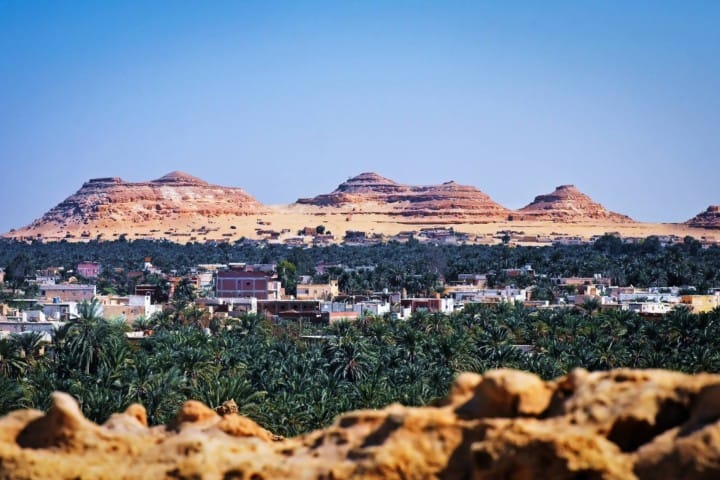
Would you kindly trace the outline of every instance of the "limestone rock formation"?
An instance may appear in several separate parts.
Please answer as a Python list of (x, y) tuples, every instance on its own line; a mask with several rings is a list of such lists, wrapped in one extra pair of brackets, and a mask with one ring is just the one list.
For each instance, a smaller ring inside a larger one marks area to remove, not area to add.
[(400, 184), (372, 172), (366, 172), (349, 179), (341, 184), (331, 193), (298, 200), (296, 204), (326, 207), (341, 207), (349, 210), (362, 208), (362, 213), (386, 213), (407, 216), (469, 216), (490, 221), (497, 220), (506, 220), (511, 211), (493, 201), (489, 196), (472, 186), (460, 185), (452, 181), (438, 185), (416, 186)]
[(242, 189), (212, 185), (198, 178), (182, 172), (174, 171), (156, 180), (133, 183), (124, 181), (118, 177), (97, 178), (89, 180), (77, 192), (66, 199), (28, 226), (15, 232), (13, 237), (32, 236), (34, 230), (46, 230), (50, 227), (70, 231), (81, 227), (89, 231), (107, 231), (114, 225), (118, 228), (136, 223), (157, 223), (161, 225), (169, 221), (191, 218), (210, 218), (218, 216), (246, 216), (265, 212), (266, 208)]
[(519, 210), (517, 218), (521, 220), (536, 220), (551, 221), (574, 222), (595, 221), (625, 223), (634, 222), (630, 217), (617, 213), (609, 211), (576, 188), (574, 185), (560, 185), (552, 193), (538, 196), (529, 204)]
[(172, 425), (147, 427), (144, 408), (136, 404), (99, 426), (83, 418), (76, 402), (66, 394), (53, 394), (53, 406), (47, 414), (34, 410), (17, 411), (0, 419), (0, 479), (141, 478), (265, 479), (276, 478), (328, 479), (360, 478), (533, 479), (706, 479), (720, 477), (720, 375), (700, 374), (693, 376), (669, 371), (622, 369), (604, 372), (576, 371), (548, 383), (529, 373), (505, 370), (459, 376), (446, 399), (434, 406), (411, 408), (395, 404), (380, 410), (363, 410), (343, 414), (330, 427), (295, 438), (279, 439), (248, 419), (233, 412), (232, 403), (220, 409), (224, 416), (197, 402), (185, 402)]
[(692, 227), (709, 228), (720, 228), (720, 205), (711, 205), (705, 210), (686, 222), (686, 224)]
[(335, 235), (312, 241), (325, 242), (341, 242), (346, 231), (363, 231), (378, 239), (428, 228), (452, 226), (457, 232), (475, 236), (474, 240), (483, 243), (497, 238), (497, 233), (512, 231), (529, 239), (567, 234), (589, 238), (609, 232), (616, 232), (623, 236), (674, 235), (703, 236), (697, 227), (716, 228), (720, 224), (717, 205), (692, 220), (681, 224), (661, 224), (639, 223), (626, 216), (609, 211), (571, 185), (560, 186), (551, 194), (537, 196), (533, 202), (519, 210), (511, 210), (495, 202), (486, 194), (474, 187), (453, 182), (421, 186), (401, 184), (374, 173), (362, 173), (342, 183), (331, 193), (300, 199), (289, 205), (263, 205), (240, 188), (213, 185), (183, 172), (172, 172), (156, 180), (133, 183), (114, 177), (90, 179), (75, 193), (29, 225), (0, 235), (0, 237), (26, 241), (108, 241), (120, 239), (160, 239), (178, 242), (234, 242), (246, 239), (295, 243), (299, 240), (308, 243), (311, 239), (298, 239), (294, 233), (314, 228), (321, 224)]

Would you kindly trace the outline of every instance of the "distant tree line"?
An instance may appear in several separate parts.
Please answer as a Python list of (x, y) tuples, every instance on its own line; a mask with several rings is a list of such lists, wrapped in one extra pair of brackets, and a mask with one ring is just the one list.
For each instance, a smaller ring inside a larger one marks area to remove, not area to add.
[[(316, 275), (315, 264), (341, 264), (347, 267), (374, 266), (370, 269), (355, 269), (351, 272), (331, 268), (315, 280), (338, 279), (342, 290), (351, 293), (405, 288), (409, 294), (430, 294), (439, 291), (441, 280), (453, 281), (461, 273), (492, 273), (489, 278), (491, 286), (514, 283), (521, 287), (529, 283), (531, 279), (518, 277), (509, 280), (502, 270), (530, 264), (536, 272), (552, 276), (590, 276), (600, 274), (611, 279), (618, 285), (653, 286), (659, 287), (693, 285), (700, 292), (720, 285), (720, 247), (703, 248), (697, 240), (688, 237), (680, 244), (662, 246), (657, 237), (649, 237), (637, 244), (627, 244), (615, 236), (605, 235), (591, 245), (534, 247), (482, 246), (475, 245), (457, 246), (422, 244), (415, 239), (403, 244), (394, 242), (373, 246), (332, 246), (303, 249), (278, 245), (254, 246), (239, 242), (235, 244), (190, 243), (183, 245), (170, 242), (148, 240), (76, 243), (29, 243), (0, 240), (0, 266), (6, 266), (6, 277), (12, 287), (20, 287), (23, 279), (36, 268), (61, 267), (71, 271), (81, 261), (94, 260), (102, 263), (104, 271), (98, 286), (119, 294), (131, 293), (135, 281), (127, 278), (127, 271), (139, 270), (145, 257), (151, 257), (153, 264), (166, 272), (174, 271), (181, 276), (198, 264), (239, 262), (280, 264), (290, 293), (298, 275)], [(160, 282), (157, 278), (149, 277), (140, 281)]]

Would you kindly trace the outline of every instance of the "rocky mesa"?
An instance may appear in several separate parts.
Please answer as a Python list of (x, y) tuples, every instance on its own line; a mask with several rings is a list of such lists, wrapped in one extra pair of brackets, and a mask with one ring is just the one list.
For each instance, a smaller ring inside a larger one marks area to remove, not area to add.
[(0, 419), (0, 478), (84, 479), (139, 478), (267, 479), (282, 478), (313, 479), (418, 479), (433, 478), (456, 479), (707, 479), (720, 477), (720, 375), (703, 374), (693, 375), (657, 370), (619, 370), (591, 372), (579, 369), (548, 383), (529, 373), (511, 370), (490, 370), (483, 375), (468, 373), (458, 376), (447, 398), (432, 406), (412, 408), (394, 404), (383, 409), (350, 412), (338, 417), (331, 426), (296, 438), (280, 439), (237, 412), (229, 401), (215, 411), (193, 400), (182, 405), (172, 425), (148, 427), (144, 407), (135, 404), (98, 426), (84, 418), (75, 399), (63, 393), (54, 393), (52, 406), (47, 414), (36, 410), (17, 411)]
[(692, 227), (707, 228), (715, 229), (720, 227), (720, 205), (711, 205), (705, 210), (686, 222), (686, 224)]
[(90, 179), (76, 192), (29, 225), (16, 232), (14, 236), (31, 234), (36, 230), (41, 231), (50, 227), (61, 229), (86, 224), (89, 229), (104, 229), (136, 223), (165, 222), (169, 220), (197, 217), (210, 218), (223, 215), (244, 216), (262, 213), (268, 209), (240, 188), (213, 185), (186, 173), (175, 171), (155, 180), (144, 182), (126, 182), (116, 177)]
[(333, 207), (349, 210), (360, 210), (364, 213), (381, 213), (414, 217), (437, 216), (451, 217), (462, 216), (475, 217), (489, 221), (498, 220), (506, 220), (511, 211), (495, 202), (486, 194), (474, 187), (461, 185), (451, 181), (438, 185), (417, 186), (400, 184), (372, 172), (366, 172), (351, 178), (339, 185), (333, 192), (316, 196), (297, 200), (296, 204), (323, 207)]
[(302, 198), (291, 204), (265, 206), (241, 188), (214, 185), (182, 172), (173, 172), (155, 180), (143, 182), (128, 182), (116, 177), (90, 179), (76, 192), (26, 227), (15, 229), (0, 236), (19, 240), (70, 241), (129, 239), (163, 239), (178, 242), (230, 242), (244, 239), (274, 239), (281, 242), (290, 241), (295, 233), (320, 224), (336, 235), (334, 241), (339, 241), (346, 230), (366, 231), (378, 236), (390, 236), (427, 227), (454, 227), (463, 232), (485, 240), (500, 231), (517, 231), (533, 239), (558, 233), (589, 238), (610, 231), (629, 236), (669, 235), (703, 237), (705, 228), (717, 228), (718, 207), (711, 207), (693, 220), (683, 223), (639, 223), (625, 215), (609, 211), (572, 185), (561, 185), (551, 193), (535, 197), (534, 201), (519, 210), (513, 210), (500, 205), (479, 189), (451, 181), (434, 185), (412, 185), (402, 184), (372, 172), (366, 172), (348, 179), (331, 192), (310, 198)]
[(576, 222), (595, 221), (625, 223), (634, 222), (629, 216), (609, 211), (604, 207), (579, 190), (573, 185), (560, 185), (551, 193), (537, 196), (531, 203), (518, 210), (519, 218), (526, 220), (537, 220), (561, 222)]

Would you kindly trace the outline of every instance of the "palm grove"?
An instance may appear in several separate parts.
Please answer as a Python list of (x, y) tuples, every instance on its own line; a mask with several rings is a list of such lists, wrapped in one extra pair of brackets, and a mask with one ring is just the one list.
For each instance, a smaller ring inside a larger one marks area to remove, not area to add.
[[(132, 343), (124, 334), (130, 327), (121, 322), (99, 318), (97, 303), (82, 304), (79, 318), (53, 333), (52, 345), (43, 345), (39, 336), (30, 333), (0, 339), (0, 412), (27, 407), (47, 409), (51, 391), (63, 390), (77, 397), (86, 416), (98, 422), (136, 401), (146, 406), (151, 423), (168, 423), (184, 400), (194, 398), (215, 407), (232, 397), (243, 412), (277, 434), (294, 435), (328, 424), (337, 414), (351, 409), (380, 407), (395, 401), (420, 406), (443, 396), (457, 372), (507, 367), (531, 371), (550, 379), (575, 368), (604, 369), (619, 367), (672, 369), (689, 372), (720, 371), (720, 310), (696, 315), (680, 308), (662, 317), (646, 319), (627, 311), (600, 312), (591, 308), (531, 309), (518, 304), (503, 304), (494, 308), (472, 305), (450, 315), (418, 313), (407, 321), (370, 317), (353, 323), (341, 322), (331, 325), (274, 325), (255, 314), (227, 320), (214, 319), (191, 302), (194, 292), (186, 290), (162, 313), (141, 323), (140, 328), (152, 328), (155, 334)], [(653, 237), (638, 245), (627, 245), (606, 236), (591, 246), (522, 248), (466, 246), (458, 247), (422, 245), (415, 242), (367, 247), (332, 247), (305, 250), (241, 245), (178, 245), (161, 242), (113, 242), (82, 245), (3, 243), (0, 262), (16, 272), (11, 289), (21, 290), (32, 269), (77, 263), (90, 255), (117, 269), (129, 269), (147, 255), (160, 265), (182, 271), (200, 262), (285, 261), (289, 283), (293, 275), (312, 274), (318, 262), (376, 266), (374, 270), (334, 271), (346, 291), (359, 293), (388, 286), (418, 293), (442, 292), (440, 278), (451, 279), (459, 273), (478, 271), (494, 272), (528, 263), (552, 275), (589, 275), (600, 272), (621, 284), (665, 286), (693, 284), (700, 290), (720, 285), (720, 248), (703, 249), (691, 238), (678, 245), (663, 247)], [(101, 287), (121, 292), (132, 287), (122, 276), (100, 278)], [(551, 297), (558, 292), (539, 281), (538, 294)], [(501, 272), (490, 279), (504, 284)]]

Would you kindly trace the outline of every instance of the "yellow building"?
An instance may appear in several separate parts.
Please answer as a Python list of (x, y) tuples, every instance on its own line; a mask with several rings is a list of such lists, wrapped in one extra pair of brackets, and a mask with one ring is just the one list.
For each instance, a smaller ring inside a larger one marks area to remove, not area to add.
[(687, 305), (695, 313), (701, 313), (708, 312), (720, 306), (720, 295), (717, 294), (713, 295), (685, 295), (681, 297), (681, 304)]

